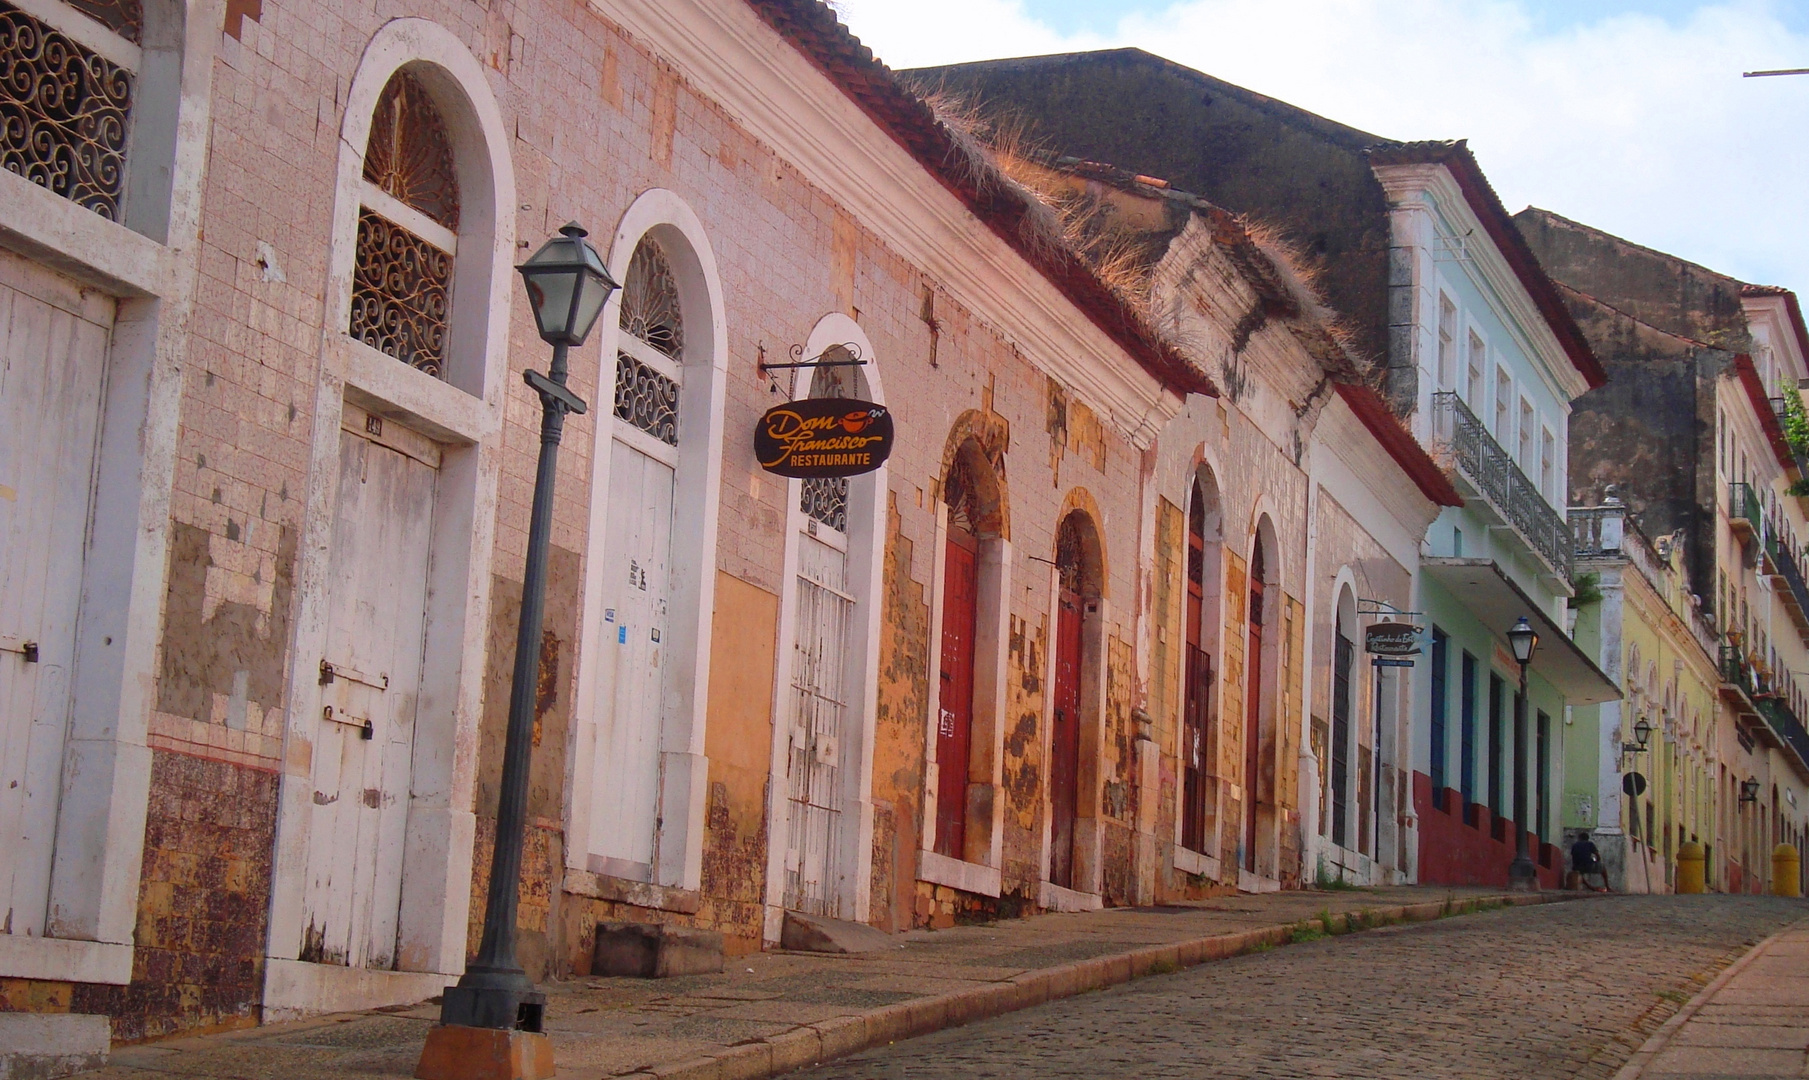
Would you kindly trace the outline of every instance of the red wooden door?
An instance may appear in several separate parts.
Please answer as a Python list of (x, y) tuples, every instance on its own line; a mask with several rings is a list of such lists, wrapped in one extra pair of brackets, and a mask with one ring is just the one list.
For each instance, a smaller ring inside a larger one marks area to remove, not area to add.
[(935, 851), (956, 859), (964, 858), (964, 836), (973, 699), (974, 652), (977, 624), (977, 542), (970, 533), (951, 527), (946, 546), (940, 662), (940, 686), (937, 743), (938, 774)]
[(1207, 853), (1208, 792), (1206, 762), (1210, 734), (1209, 713), (1213, 676), (1210, 656), (1202, 650), (1205, 543), (1201, 495), (1197, 487), (1193, 497), (1194, 507), (1189, 529), (1185, 634), (1186, 642), (1185, 694), (1181, 751), (1183, 771), (1182, 846), (1196, 852)]
[(1264, 569), (1261, 550), (1258, 546), (1251, 565), (1248, 644), (1245, 660), (1248, 686), (1245, 741), (1244, 848), (1244, 867), (1254, 873), (1256, 866), (1257, 808), (1258, 801), (1260, 712), (1262, 697), (1263, 598), (1264, 586), (1261, 577)]
[(1051, 847), (1049, 881), (1065, 888), (1073, 888), (1073, 840), (1078, 801), (1078, 763), (1080, 747), (1079, 718), (1079, 672), (1081, 648), (1081, 597), (1064, 589), (1059, 596), (1054, 685), (1054, 706), (1051, 745)]

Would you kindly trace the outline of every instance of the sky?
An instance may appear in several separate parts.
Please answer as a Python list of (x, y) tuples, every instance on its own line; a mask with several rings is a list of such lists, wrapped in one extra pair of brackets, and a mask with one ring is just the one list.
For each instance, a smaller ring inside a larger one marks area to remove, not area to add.
[(1745, 280), (1809, 291), (1809, 76), (1742, 79), (1746, 70), (1809, 66), (1809, 0), (1118, 0), (833, 0), (849, 28), (894, 69), (1012, 56), (1133, 46), (1393, 140), (1466, 138), (1510, 212), (1533, 204)]

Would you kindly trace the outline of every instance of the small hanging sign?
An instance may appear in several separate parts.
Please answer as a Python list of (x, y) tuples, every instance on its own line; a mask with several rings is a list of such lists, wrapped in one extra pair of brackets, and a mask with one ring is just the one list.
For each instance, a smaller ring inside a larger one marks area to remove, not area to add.
[(768, 410), (756, 426), (755, 453), (762, 468), (778, 475), (799, 478), (830, 478), (854, 476), (878, 469), (890, 454), (894, 437), (892, 417), (885, 406), (853, 399), (817, 398), (784, 403)]
[(1396, 657), (1413, 656), (1421, 654), (1421, 627), (1405, 622), (1376, 622), (1365, 629), (1365, 651), (1371, 655)]

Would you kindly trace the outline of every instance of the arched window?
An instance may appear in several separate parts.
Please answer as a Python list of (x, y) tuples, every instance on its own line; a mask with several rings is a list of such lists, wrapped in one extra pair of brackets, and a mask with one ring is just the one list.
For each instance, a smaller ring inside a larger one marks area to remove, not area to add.
[(126, 155), (144, 14), (139, 0), (71, 0), (69, 6), (89, 18), (48, 19), (59, 13), (55, 5), (46, 6), (43, 19), (10, 5), (0, 5), (0, 166), (111, 220), (120, 221), (126, 189)]
[(614, 401), (614, 416), (668, 446), (678, 446), (679, 365), (683, 360), (684, 329), (677, 287), (668, 259), (656, 240), (643, 237), (632, 256), (623, 292), (621, 312), (622, 345), (618, 354)]
[(348, 334), (360, 341), (434, 377), (445, 378), (448, 315), (460, 212), (458, 184), (447, 127), (432, 99), (419, 80), (403, 69), (389, 79), (374, 110), (363, 170), (363, 191), (358, 217), (352, 300)]

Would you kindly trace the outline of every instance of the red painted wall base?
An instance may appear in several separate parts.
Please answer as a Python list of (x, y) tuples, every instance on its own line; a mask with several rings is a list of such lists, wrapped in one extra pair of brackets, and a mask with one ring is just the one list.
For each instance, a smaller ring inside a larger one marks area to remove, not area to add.
[[(1435, 807), (1430, 777), (1417, 771), (1414, 775), (1414, 802), (1419, 824), (1419, 883), (1508, 887), (1508, 870), (1515, 853), (1515, 824), (1508, 818), (1494, 818), (1486, 806), (1472, 803), (1467, 814), (1460, 791), (1445, 788), (1441, 805)], [(1537, 867), (1541, 889), (1559, 889), (1566, 866), (1565, 852), (1529, 833), (1529, 846)]]

